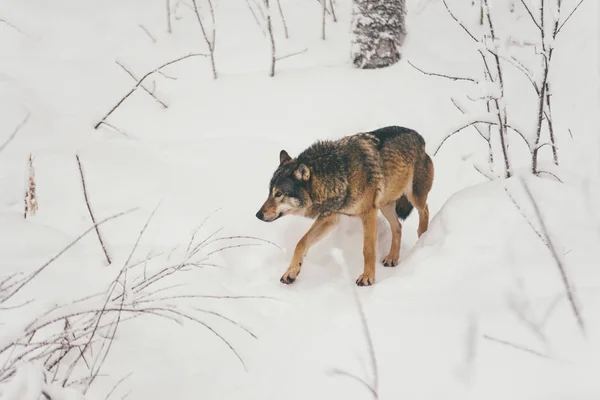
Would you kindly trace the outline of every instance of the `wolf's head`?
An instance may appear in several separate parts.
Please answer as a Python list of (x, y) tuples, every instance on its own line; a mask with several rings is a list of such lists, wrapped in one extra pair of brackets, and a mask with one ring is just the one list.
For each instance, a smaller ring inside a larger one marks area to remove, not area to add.
[(267, 222), (271, 222), (285, 215), (304, 215), (312, 203), (307, 184), (311, 178), (311, 173), (309, 168), (295, 159), (292, 159), (286, 151), (282, 150), (280, 153), (280, 163), (270, 182), (268, 198), (256, 214), (257, 219)]

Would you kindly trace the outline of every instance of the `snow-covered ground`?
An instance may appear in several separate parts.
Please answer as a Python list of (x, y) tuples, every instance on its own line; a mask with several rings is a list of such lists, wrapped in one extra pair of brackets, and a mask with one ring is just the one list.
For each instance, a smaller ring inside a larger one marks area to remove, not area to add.
[[(136, 83), (116, 62), (123, 64), (138, 78), (161, 64), (190, 53), (208, 51), (190, 2), (172, 1), (173, 33), (167, 34), (165, 1), (7, 0), (0, 6), (0, 147), (28, 113), (28, 121), (0, 153), (0, 289), (7, 277), (36, 270), (91, 226), (75, 155), (81, 159), (90, 202), (97, 220), (135, 209), (99, 227), (113, 263), (108, 266), (94, 230), (74, 245), (7, 302), (0, 303), (0, 351), (15, 341), (35, 345), (45, 331), (32, 335), (30, 322), (49, 311), (38, 323), (85, 310), (102, 309), (108, 287), (120, 275), (126, 300), (171, 309), (170, 319), (148, 313), (121, 321), (103, 366), (85, 398), (103, 400), (114, 387), (110, 399), (239, 399), (372, 398), (368, 385), (375, 385), (381, 399), (591, 399), (600, 396), (599, 370), (600, 253), (600, 141), (593, 119), (599, 108), (598, 3), (586, 0), (560, 33), (552, 66), (553, 111), (561, 157), (560, 182), (527, 175), (529, 162), (517, 136), (510, 138), (518, 177), (490, 182), (473, 168), (486, 163), (486, 146), (472, 129), (453, 136), (435, 156), (435, 182), (428, 202), (432, 218), (428, 232), (417, 241), (417, 212), (404, 223), (400, 266), (394, 269), (377, 266), (375, 286), (358, 288), (352, 283), (362, 269), (361, 222), (345, 216), (331, 234), (311, 249), (299, 278), (291, 287), (279, 283), (294, 247), (312, 221), (290, 216), (267, 225), (253, 216), (264, 200), (281, 148), (294, 156), (314, 141), (394, 124), (414, 128), (425, 137), (430, 155), (444, 137), (465, 119), (449, 99), (475, 93), (472, 84), (421, 74), (406, 61), (428, 71), (460, 76), (481, 75), (479, 56), (463, 30), (451, 19), (440, 0), (408, 1), (408, 33), (401, 63), (382, 70), (357, 70), (349, 64), (351, 0), (335, 0), (338, 21), (327, 20), (327, 39), (321, 40), (321, 5), (315, 0), (281, 0), (291, 38), (286, 39), (277, 12), (274, 19), (278, 56), (303, 52), (278, 62), (275, 78), (269, 77), (270, 45), (243, 0), (215, 0), (217, 80), (213, 80), (208, 59), (192, 57), (168, 67), (146, 82), (167, 109), (142, 90), (135, 91), (106, 121), (114, 126), (93, 127)], [(26, 364), (23, 357), (17, 374), (7, 379), (0, 374), (0, 399), (37, 400), (43, 384), (39, 364)], [(505, 78), (512, 83), (506, 99), (523, 130), (535, 130), (535, 105), (525, 79), (512, 69)], [(35, 216), (22, 218), (28, 154), (33, 154), (39, 209)], [(528, 16), (516, 1), (514, 17), (499, 0), (493, 5), (500, 18), (519, 18), (510, 34), (527, 36)], [(144, 289), (134, 285), (183, 260), (196, 264), (170, 275)], [(567, 297), (560, 266), (566, 270), (585, 328), (584, 338)], [(391, 240), (386, 220), (379, 218), (378, 259), (387, 252)], [(475, 23), (478, 18), (478, 8), (457, 0), (447, 2)], [(79, 361), (68, 383), (89, 375), (87, 360)], [(0, 370), (27, 346), (0, 352)], [(76, 348), (66, 355), (56, 376), (67, 377), (67, 366), (78, 357)], [(112, 337), (110, 327), (100, 326), (100, 337)], [(578, 2), (564, 0), (563, 7), (570, 11)], [(560, 267), (546, 245), (557, 250)], [(125, 278), (120, 274), (124, 265), (132, 265)], [(537, 213), (523, 182), (536, 200)], [(198, 253), (185, 257), (198, 244)], [(52, 399), (69, 398), (57, 392)]]

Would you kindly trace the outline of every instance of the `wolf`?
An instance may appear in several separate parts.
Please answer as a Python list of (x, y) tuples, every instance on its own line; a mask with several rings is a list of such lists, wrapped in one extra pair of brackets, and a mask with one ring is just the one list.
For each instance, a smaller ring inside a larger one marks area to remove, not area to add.
[(392, 237), (390, 252), (381, 260), (385, 267), (395, 267), (399, 259), (402, 226), (400, 220), (405, 220), (415, 207), (419, 213), (418, 238), (428, 229), (429, 220), (428, 195), (432, 187), (434, 176), (433, 162), (425, 150), (425, 139), (414, 130), (399, 126), (387, 126), (376, 130), (349, 135), (336, 140), (318, 140), (293, 159), (284, 149), (279, 152), (279, 164), (270, 181), (268, 197), (255, 216), (262, 221), (272, 222), (287, 214), (305, 217), (315, 220), (308, 231), (297, 243), (290, 264), (280, 281), (285, 284), (292, 284), (300, 273), (303, 261), (310, 247), (326, 236), (339, 220), (340, 215), (355, 216), (361, 218), (363, 230), (363, 251), (364, 265), (363, 272), (356, 281), (357, 286), (369, 286), (375, 283), (377, 219), (379, 209), (389, 223)]

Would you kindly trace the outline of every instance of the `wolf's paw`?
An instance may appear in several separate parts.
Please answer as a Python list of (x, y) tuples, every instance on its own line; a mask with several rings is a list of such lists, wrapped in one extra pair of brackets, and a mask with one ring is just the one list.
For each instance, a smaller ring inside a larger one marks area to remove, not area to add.
[(288, 269), (284, 275), (280, 278), (280, 282), (286, 284), (290, 284), (294, 283), (297, 278), (297, 277), (300, 272), (300, 270), (292, 270)]
[(356, 284), (359, 286), (369, 286), (374, 284), (375, 283), (375, 279), (374, 276), (370, 276), (366, 274), (361, 274), (357, 280), (356, 279)]
[(389, 254), (382, 260), (383, 265), (386, 267), (395, 267), (397, 264), (398, 266), (399, 255), (397, 256), (393, 256)]

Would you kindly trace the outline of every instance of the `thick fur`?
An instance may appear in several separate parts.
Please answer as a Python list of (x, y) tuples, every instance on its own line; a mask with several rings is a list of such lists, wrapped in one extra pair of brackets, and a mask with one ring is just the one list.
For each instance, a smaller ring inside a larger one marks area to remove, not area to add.
[(419, 212), (418, 237), (428, 229), (429, 215), (427, 197), (432, 186), (434, 175), (433, 160), (425, 153), (425, 141), (415, 130), (397, 126), (389, 126), (374, 131), (354, 134), (334, 141), (328, 140), (317, 142), (292, 159), (284, 149), (280, 153), (280, 163), (270, 181), (268, 198), (256, 215), (261, 220), (271, 222), (285, 215), (298, 215), (316, 220), (311, 227), (298, 243), (288, 269), (281, 279), (282, 283), (293, 283), (300, 271), (303, 259), (309, 248), (327, 234), (336, 224), (340, 214), (360, 217), (363, 224), (363, 236), (364, 272), (357, 280), (358, 286), (369, 285), (375, 283), (375, 255), (377, 228), (377, 214), (379, 209), (388, 221), (392, 232), (392, 245), (389, 253), (383, 260), (384, 266), (394, 266), (398, 264), (401, 236), (401, 225), (399, 219), (406, 220), (414, 206)]

